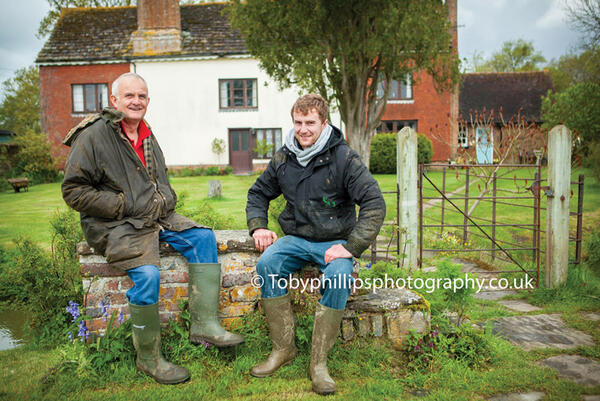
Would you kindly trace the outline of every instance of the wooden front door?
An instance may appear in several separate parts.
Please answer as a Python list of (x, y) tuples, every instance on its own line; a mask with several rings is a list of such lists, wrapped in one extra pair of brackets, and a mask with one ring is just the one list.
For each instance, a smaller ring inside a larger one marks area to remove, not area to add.
[(250, 129), (229, 129), (229, 150), (230, 164), (233, 169), (234, 173), (246, 173), (252, 171), (252, 153), (250, 144), (251, 140)]

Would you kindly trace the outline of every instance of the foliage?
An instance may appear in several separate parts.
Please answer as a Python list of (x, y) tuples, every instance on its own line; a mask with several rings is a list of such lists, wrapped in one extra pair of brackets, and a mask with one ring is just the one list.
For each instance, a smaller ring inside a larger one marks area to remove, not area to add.
[(221, 214), (216, 211), (209, 201), (205, 200), (201, 200), (195, 208), (186, 208), (185, 203), (188, 196), (187, 192), (184, 191), (178, 194), (178, 199), (175, 210), (178, 213), (214, 230), (220, 230), (231, 229), (232, 224), (232, 218)]
[[(374, 136), (371, 146), (370, 153), (370, 157), (371, 163), (369, 168), (372, 174), (396, 174), (397, 166), (397, 133), (381, 133)], [(430, 163), (433, 153), (433, 146), (431, 140), (423, 134), (417, 133), (417, 163)]]
[(556, 91), (561, 92), (567, 89), (569, 86), (584, 82), (591, 82), (600, 83), (600, 49), (586, 49), (577, 54), (571, 53), (563, 55), (557, 60), (552, 60), (548, 67)]
[(285, 207), (286, 203), (285, 198), (281, 195), (270, 202), (268, 212), (269, 224), (272, 228), (272, 230), (276, 233), (278, 237), (282, 237), (284, 234), (278, 221), (279, 216), (283, 211)]
[(204, 167), (200, 166), (195, 168), (188, 167), (184, 167), (177, 169), (170, 170), (169, 173), (171, 176), (180, 177), (203, 176), (220, 176), (229, 175), (233, 173), (233, 168), (230, 166), (223, 167), (213, 166)]
[(221, 155), (225, 152), (226, 148), (226, 145), (224, 140), (219, 138), (214, 138), (212, 142), (211, 143), (211, 148), (212, 152), (216, 154), (218, 158), (220, 164), (220, 159)]
[(596, 48), (600, 42), (600, 0), (573, 0), (569, 2), (565, 2), (568, 20), (573, 27), (584, 35), (584, 45), (590, 48)]
[(261, 140), (257, 141), (256, 146), (256, 147), (252, 149), (256, 154), (259, 158), (269, 157), (268, 155), (271, 153), (274, 147), (274, 144), (268, 144), (266, 138), (265, 140)]
[(23, 134), (27, 132), (39, 133), (41, 129), (40, 89), (39, 72), (37, 66), (30, 66), (30, 67), (18, 69), (15, 73), (13, 77), (7, 80), (2, 83), (2, 90), (4, 98), (0, 107), (0, 128), (19, 134)]
[(404, 349), (410, 368), (420, 371), (437, 371), (444, 360), (450, 358), (469, 368), (483, 367), (491, 362), (495, 356), (489, 340), (489, 335), (465, 325), (455, 328), (442, 319), (437, 319), (438, 321), (430, 330), (422, 334), (411, 332), (407, 339)]
[(35, 183), (42, 183), (55, 182), (59, 177), (58, 171), (53, 162), (50, 150), (50, 145), (46, 136), (42, 134), (32, 131), (29, 131), (16, 137), (15, 142), (19, 147), (18, 158), (20, 162), (17, 167), (17, 171), (21, 171)]
[(587, 159), (587, 163), (589, 164), (596, 179), (600, 181), (600, 141), (596, 141), (588, 146), (589, 154)]
[(418, 134), (417, 139), (417, 150), (418, 154), (417, 157), (417, 161), (419, 164), (424, 163), (430, 163), (433, 155), (433, 146), (432, 141), (423, 134)]
[(586, 264), (590, 269), (594, 271), (600, 276), (600, 229), (597, 225), (594, 230), (588, 235), (586, 235), (584, 243), (585, 248), (586, 252), (584, 260)]
[[(442, 1), (378, 0), (371, 1), (353, 0), (284, 0), (280, 1), (258, 0), (243, 1), (234, 0), (228, 8), (232, 27), (240, 31), (251, 55), (260, 61), (260, 65), (282, 88), (297, 84), (305, 91), (317, 92), (331, 103), (336, 103), (349, 134), (349, 144), (359, 155), (365, 164), (369, 166), (369, 150), (374, 131), (379, 124), (393, 80), (402, 80), (418, 71), (425, 71), (431, 75), (439, 88), (450, 89), (458, 80), (458, 58), (455, 52), (448, 50), (451, 42), (450, 27), (446, 5)], [(377, 88), (385, 82), (383, 96), (378, 96)]]
[[(457, 313), (458, 326), (460, 324), (466, 313), (474, 301), (473, 295), (476, 291), (473, 285), (465, 285), (460, 288), (456, 287), (452, 288), (447, 288), (437, 289), (437, 292), (442, 295), (446, 308), (453, 312)], [(461, 264), (452, 263), (448, 257), (447, 259), (441, 260), (437, 263), (437, 278), (450, 279), (455, 283), (455, 279), (473, 279), (473, 275), (466, 273), (461, 273)]]
[(56, 211), (50, 222), (53, 231), (52, 252), (47, 252), (28, 238), (22, 237), (15, 239), (15, 249), (11, 251), (0, 250), (0, 271), (2, 275), (0, 282), (0, 297), (9, 299), (11, 302), (23, 304), (31, 311), (30, 329), (36, 335), (31, 337), (40, 345), (54, 344), (66, 328), (66, 316), (61, 306), (66, 304), (68, 300), (82, 298), (82, 287), (78, 261), (76, 255), (75, 244), (83, 238), (78, 220), (74, 211)]
[(576, 153), (585, 157), (588, 153), (588, 147), (592, 143), (600, 140), (600, 101), (600, 83), (578, 83), (559, 93), (548, 93), (542, 100), (542, 118), (544, 121), (543, 127), (549, 129), (558, 124), (564, 124), (581, 138), (581, 146), (576, 149)]
[(531, 71), (539, 71), (538, 64), (545, 63), (546, 60), (539, 51), (536, 51), (531, 41), (526, 41), (522, 39), (514, 41), (505, 41), (502, 46), (501, 50), (492, 54), (492, 58), (476, 67), (476, 72), (508, 72)]

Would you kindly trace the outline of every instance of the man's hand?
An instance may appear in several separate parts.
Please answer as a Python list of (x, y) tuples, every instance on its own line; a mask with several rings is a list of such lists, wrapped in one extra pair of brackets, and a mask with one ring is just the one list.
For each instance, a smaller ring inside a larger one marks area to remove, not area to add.
[(327, 264), (338, 258), (352, 258), (353, 256), (349, 251), (340, 244), (337, 244), (330, 247), (325, 253), (324, 259), (326, 264)]
[(276, 233), (267, 229), (257, 229), (253, 232), (252, 236), (254, 239), (255, 246), (258, 250), (262, 252), (276, 240), (278, 239)]

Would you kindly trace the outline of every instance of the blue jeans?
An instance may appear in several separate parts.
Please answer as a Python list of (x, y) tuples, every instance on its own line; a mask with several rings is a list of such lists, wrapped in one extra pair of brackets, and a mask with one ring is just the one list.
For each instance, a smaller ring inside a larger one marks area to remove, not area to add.
[(287, 287), (283, 284), (285, 279), (308, 263), (312, 262), (318, 265), (323, 274), (320, 289), (322, 296), (320, 303), (324, 306), (340, 310), (344, 309), (352, 287), (353, 279), (351, 275), (353, 268), (353, 258), (338, 258), (327, 264), (324, 260), (325, 251), (333, 245), (346, 243), (342, 240), (322, 242), (315, 242), (291, 235), (287, 235), (277, 240), (264, 251), (257, 264), (257, 274), (262, 277), (261, 298), (269, 298), (281, 296), (287, 294)]
[[(216, 239), (212, 230), (205, 228), (193, 228), (179, 232), (166, 230), (159, 232), (159, 240), (166, 242), (185, 257), (189, 263), (217, 263), (217, 256)], [(127, 270), (126, 273), (135, 285), (125, 293), (130, 303), (137, 305), (147, 305), (156, 303), (158, 300), (160, 285), (160, 274), (157, 266), (149, 265), (145, 265)]]

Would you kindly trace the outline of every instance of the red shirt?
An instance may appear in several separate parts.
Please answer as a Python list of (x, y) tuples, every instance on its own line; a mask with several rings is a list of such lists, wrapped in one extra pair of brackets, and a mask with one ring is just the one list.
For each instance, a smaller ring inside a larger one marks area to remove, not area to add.
[[(145, 161), (143, 145), (143, 140), (150, 136), (151, 132), (146, 125), (142, 119), (138, 127), (138, 134), (137, 145), (126, 135), (131, 145), (138, 156), (142, 162), (145, 167), (147, 162)], [(122, 120), (121, 125), (123, 132), (126, 132)]]

